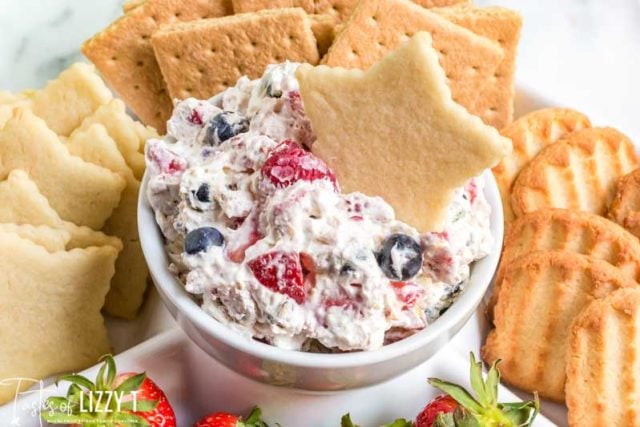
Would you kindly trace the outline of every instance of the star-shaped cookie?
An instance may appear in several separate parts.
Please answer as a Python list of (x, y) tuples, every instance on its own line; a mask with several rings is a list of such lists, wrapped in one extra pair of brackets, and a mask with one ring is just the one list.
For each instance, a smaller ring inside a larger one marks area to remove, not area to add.
[(511, 149), (510, 141), (453, 101), (442, 69), (428, 33), (420, 32), (366, 72), (321, 66), (301, 65), (296, 72), (306, 112), (310, 119), (317, 138), (312, 150), (333, 168), (344, 192), (359, 191), (372, 196), (381, 196), (394, 207), (398, 218), (423, 232), (436, 230), (441, 226), (455, 189), (464, 185), (471, 178), (498, 163)]

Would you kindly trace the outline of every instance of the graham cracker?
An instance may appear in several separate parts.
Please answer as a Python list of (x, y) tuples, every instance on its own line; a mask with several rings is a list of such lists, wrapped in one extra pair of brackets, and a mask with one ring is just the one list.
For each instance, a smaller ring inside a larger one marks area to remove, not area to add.
[(311, 27), (317, 44), (319, 55), (322, 56), (326, 53), (333, 42), (335, 35), (335, 29), (339, 22), (336, 16), (331, 14), (322, 14), (318, 15), (310, 15), (311, 23)]
[(140, 183), (127, 165), (115, 142), (109, 135), (105, 127), (99, 124), (94, 124), (83, 130), (75, 131), (67, 143), (70, 152), (86, 161), (102, 166), (120, 175), (127, 183), (118, 206), (102, 228), (105, 233), (116, 236), (121, 239), (124, 247), (116, 262), (116, 271), (111, 282), (111, 287), (105, 301), (105, 311), (114, 316), (132, 319), (136, 316), (139, 308), (142, 304), (147, 282), (148, 271), (139, 240), (137, 222), (137, 206)]
[(180, 0), (148, 0), (134, 8), (103, 31), (84, 43), (81, 50), (96, 66), (112, 88), (123, 98), (131, 110), (146, 124), (154, 126), (160, 133), (164, 133), (167, 120), (171, 114), (173, 106), (163, 81), (150, 41), (151, 35), (162, 25), (180, 21), (186, 21), (228, 15), (231, 11), (226, 0), (194, 0), (187, 2)]
[(112, 246), (96, 247), (50, 253), (43, 247), (12, 233), (1, 233), (0, 238), (0, 312), (4, 314), (0, 318), (0, 381), (0, 405), (16, 397), (16, 392), (30, 388), (35, 384), (29, 381), (11, 382), (11, 378), (29, 378), (38, 380), (57, 373), (81, 370), (96, 363), (99, 357), (111, 350), (101, 311), (113, 272), (117, 252)]
[(83, 63), (75, 63), (64, 71), (55, 79), (51, 81), (41, 90), (34, 91), (31, 96), (33, 113), (44, 120), (48, 127), (58, 135), (67, 136), (81, 123), (84, 118), (90, 115), (101, 106), (109, 102), (114, 97), (102, 80), (96, 73), (93, 66)]
[(470, 0), (411, 0), (415, 3), (423, 7), (428, 8), (438, 8), (470, 3)]
[(0, 198), (3, 202), (0, 206), (0, 223), (12, 223), (20, 225), (46, 226), (67, 231), (71, 237), (65, 249), (84, 248), (94, 246), (104, 246), (108, 245), (114, 247), (117, 251), (121, 251), (123, 246), (119, 239), (91, 229), (85, 226), (81, 226), (62, 220), (36, 185), (23, 170), (13, 170), (4, 181), (0, 181)]
[(302, 8), (286, 8), (265, 10), (258, 12), (170, 25), (156, 32), (152, 38), (152, 43), (170, 94), (174, 98), (182, 99), (190, 97), (206, 99), (233, 85), (243, 74), (254, 80), (262, 75), (267, 65), (285, 61), (317, 63), (319, 59), (317, 47), (311, 28), (311, 21)]
[(329, 50), (322, 60), (323, 64), (348, 68), (367, 69), (419, 31), (429, 32), (432, 36), (434, 49), (437, 51), (441, 65), (445, 72), (454, 100), (471, 111), (482, 89), (491, 82), (497, 68), (504, 58), (503, 49), (495, 42), (485, 37), (479, 36), (468, 30), (451, 22), (430, 10), (421, 7), (408, 0), (362, 0), (355, 9), (349, 20), (338, 34)]
[[(236, 14), (243, 13), (254, 12), (266, 9), (300, 7), (310, 14), (331, 14), (340, 18), (340, 22), (346, 20), (357, 4), (359, 0), (232, 0), (233, 10)], [(458, 4), (469, 3), (470, 0), (413, 0), (413, 2), (423, 7), (427, 8), (451, 6)], [(145, 0), (130, 0), (126, 3), (139, 3)]]
[(500, 44), (504, 51), (504, 57), (491, 78), (490, 84), (486, 85), (473, 106), (468, 110), (473, 114), (480, 116), (484, 122), (499, 129), (511, 123), (513, 119), (515, 89), (514, 85), (517, 49), (522, 25), (522, 17), (518, 12), (500, 7), (479, 8), (473, 5), (461, 5), (454, 7), (438, 8), (433, 11), (454, 23), (470, 30), (476, 34), (486, 37)]
[(428, 33), (420, 32), (366, 72), (302, 64), (296, 72), (307, 115), (318, 138), (311, 149), (335, 171), (340, 187), (346, 192), (359, 191), (371, 196), (382, 196), (395, 210), (398, 218), (424, 232), (438, 229), (453, 195), (454, 190), (496, 163), (510, 151), (511, 143), (494, 129), (453, 101), (435, 50), (431, 46), (431, 38)]
[(18, 108), (0, 131), (0, 178), (4, 178), (14, 169), (25, 169), (61, 217), (78, 225), (85, 225), (95, 229), (101, 228), (119, 202), (121, 193), (125, 186), (125, 181), (118, 175), (102, 167), (89, 163), (69, 154), (57, 135), (47, 127), (44, 121), (34, 115), (31, 111)]

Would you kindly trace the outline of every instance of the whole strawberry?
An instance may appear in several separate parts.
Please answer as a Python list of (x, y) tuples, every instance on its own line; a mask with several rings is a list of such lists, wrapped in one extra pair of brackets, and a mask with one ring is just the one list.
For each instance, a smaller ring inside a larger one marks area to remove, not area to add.
[[(487, 380), (483, 379), (481, 362), (476, 362), (473, 352), (470, 356), (471, 361), (470, 378), (472, 387), (476, 395), (475, 397), (461, 386), (433, 378), (429, 379), (430, 384), (446, 393), (435, 398), (425, 406), (416, 418), (415, 423), (404, 419), (398, 419), (382, 427), (531, 427), (539, 409), (537, 393), (533, 401), (509, 403), (497, 403), (500, 373), (497, 367), (499, 361), (494, 362), (488, 373)], [(348, 413), (341, 419), (341, 427), (357, 427), (351, 420)]]
[(415, 423), (415, 427), (432, 427), (439, 416), (453, 413), (459, 406), (458, 402), (449, 395), (440, 395), (432, 400), (421, 412), (417, 417)]
[(95, 383), (83, 376), (74, 374), (60, 377), (58, 381), (71, 382), (66, 397), (49, 397), (40, 415), (42, 419), (52, 424), (69, 424), (81, 426), (102, 427), (146, 426), (151, 427), (176, 427), (175, 413), (164, 393), (145, 373), (127, 373), (117, 374), (115, 361), (111, 355), (102, 357), (103, 364), (98, 372)]
[(498, 368), (499, 360), (492, 365), (485, 381), (482, 371), (482, 363), (476, 361), (475, 356), (471, 352), (470, 357), (470, 381), (475, 397), (461, 386), (434, 378), (428, 379), (431, 385), (445, 392), (446, 396), (439, 396), (429, 403), (418, 416), (415, 423), (415, 427), (527, 427), (531, 426), (539, 410), (539, 403), (537, 395), (534, 395), (534, 401), (507, 403), (501, 403), (497, 402), (498, 394), (498, 386), (500, 382), (500, 373)]
[(261, 410), (256, 406), (250, 413), (248, 417), (245, 419), (236, 415), (224, 412), (219, 412), (213, 413), (201, 419), (192, 426), (195, 427), (269, 427), (265, 422), (261, 420)]

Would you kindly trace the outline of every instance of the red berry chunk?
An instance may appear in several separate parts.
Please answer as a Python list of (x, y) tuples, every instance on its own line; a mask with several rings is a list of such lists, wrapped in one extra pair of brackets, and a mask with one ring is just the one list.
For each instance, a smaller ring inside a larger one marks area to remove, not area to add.
[(459, 405), (450, 395), (440, 395), (431, 401), (422, 411), (417, 417), (415, 423), (415, 427), (432, 427), (438, 415), (454, 412)]
[(200, 126), (203, 125), (203, 122), (201, 114), (195, 109), (194, 109), (191, 114), (187, 119), (189, 123)]
[(335, 175), (325, 163), (311, 153), (301, 148), (295, 141), (289, 140), (285, 140), (273, 149), (262, 167), (261, 172), (262, 177), (269, 179), (277, 188), (285, 188), (300, 180), (313, 181), (321, 179), (329, 179), (336, 187), (336, 182)]
[(423, 297), (424, 292), (419, 286), (414, 283), (410, 282), (390, 282), (398, 299), (404, 303), (403, 310), (411, 309), (416, 303), (419, 299)]
[(298, 253), (278, 252), (271, 252), (259, 256), (249, 261), (248, 265), (256, 278), (262, 285), (274, 291), (288, 296), (295, 300), (298, 304), (302, 304), (306, 298), (306, 292), (304, 286), (303, 272), (300, 260), (300, 256)]

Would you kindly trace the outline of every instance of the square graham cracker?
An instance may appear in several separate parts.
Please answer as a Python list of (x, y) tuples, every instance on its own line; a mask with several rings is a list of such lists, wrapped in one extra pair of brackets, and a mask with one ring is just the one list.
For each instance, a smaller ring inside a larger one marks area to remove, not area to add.
[(500, 129), (511, 123), (513, 119), (515, 90), (514, 86), (517, 50), (522, 24), (522, 17), (518, 12), (500, 7), (479, 8), (472, 5), (460, 5), (455, 7), (440, 8), (434, 9), (434, 11), (454, 23), (470, 30), (476, 34), (486, 37), (499, 43), (504, 51), (504, 58), (490, 78), (490, 82), (482, 91), (475, 104), (469, 108), (470, 112), (481, 117), (488, 124)]
[(434, 48), (438, 54), (440, 63), (445, 72), (454, 100), (470, 110), (474, 106), (481, 90), (491, 81), (504, 56), (503, 49), (495, 42), (489, 39), (475, 34), (467, 29), (453, 23), (433, 12), (407, 0), (362, 0), (336, 37), (331, 47), (322, 60), (323, 64), (336, 67), (367, 69), (419, 31), (425, 31), (431, 34)]
[(155, 33), (152, 38), (152, 43), (170, 94), (174, 98), (182, 99), (190, 97), (206, 99), (233, 85), (243, 74), (254, 80), (262, 75), (267, 65), (286, 61), (318, 63), (319, 56), (309, 17), (302, 8), (269, 9), (258, 12), (171, 25)]
[(150, 42), (151, 35), (163, 24), (222, 16), (231, 13), (230, 6), (226, 0), (193, 0), (186, 2), (179, 0), (147, 0), (127, 13), (103, 31), (84, 43), (81, 50), (96, 66), (110, 86), (120, 95), (135, 114), (146, 124), (154, 126), (160, 133), (164, 133), (167, 120), (171, 114), (173, 106), (167, 91)]

